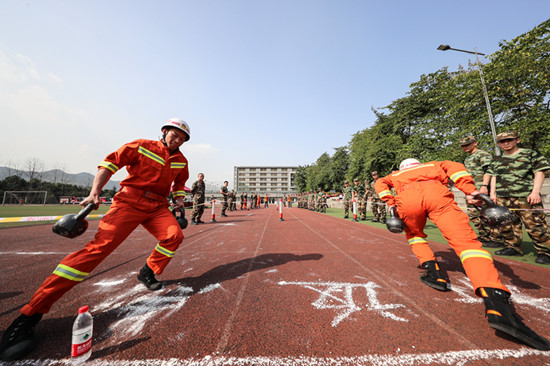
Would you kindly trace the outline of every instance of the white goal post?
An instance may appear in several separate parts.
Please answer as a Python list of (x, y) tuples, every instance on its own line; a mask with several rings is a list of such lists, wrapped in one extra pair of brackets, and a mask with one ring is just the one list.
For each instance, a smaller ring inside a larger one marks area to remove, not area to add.
[(11, 204), (11, 205), (18, 204), (16, 205), (31, 204), (38, 204), (45, 205), (47, 201), (47, 191), (5, 191), (3, 196), (2, 205)]

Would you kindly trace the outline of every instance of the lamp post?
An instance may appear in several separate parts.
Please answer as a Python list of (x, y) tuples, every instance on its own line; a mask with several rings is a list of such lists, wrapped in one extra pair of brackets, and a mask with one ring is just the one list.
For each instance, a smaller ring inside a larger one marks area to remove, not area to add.
[(496, 132), (490, 103), (485, 82), (483, 76), (481, 65), (479, 61), (478, 55), (486, 56), (484, 53), (477, 52), (476, 46), (474, 47), (474, 51), (470, 51), (458, 49), (453, 48), (448, 45), (440, 45), (437, 49), (441, 51), (452, 50), (471, 54), (475, 54), (479, 73), (481, 81), (488, 114), (494, 144), (495, 148), (495, 155), (500, 157), (500, 150), (497, 143), (496, 136)]

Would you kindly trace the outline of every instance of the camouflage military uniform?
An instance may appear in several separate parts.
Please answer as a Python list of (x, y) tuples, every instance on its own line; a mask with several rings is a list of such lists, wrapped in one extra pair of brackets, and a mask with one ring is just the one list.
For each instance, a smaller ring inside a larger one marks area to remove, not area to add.
[(192, 221), (199, 223), (204, 211), (205, 193), (205, 185), (204, 181), (198, 180), (193, 183), (191, 190), (191, 194), (193, 195), (193, 207), (192, 211), (191, 216)]
[(321, 191), (319, 191), (317, 195), (318, 207), (318, 211), (322, 212), (326, 212), (326, 205), (327, 199), (326, 201), (326, 196), (325, 192)]
[(357, 205), (357, 213), (361, 220), (366, 220), (366, 203), (365, 199), (366, 189), (364, 185), (363, 184), (359, 184), (352, 187), (355, 192), (355, 198)]
[(372, 206), (371, 209), (374, 216), (373, 221), (376, 222), (380, 221), (385, 224), (386, 220), (386, 206), (384, 202), (380, 199), (378, 194), (374, 188), (376, 181), (377, 180), (373, 180), (369, 185), (368, 189), (368, 193), (370, 197)]
[(349, 216), (349, 211), (352, 201), (351, 202), (352, 198), (353, 187), (349, 186), (344, 186), (343, 191), (343, 196), (344, 214), (344, 218), (348, 218)]
[(535, 172), (550, 170), (550, 165), (544, 156), (533, 150), (522, 148), (511, 156), (502, 155), (494, 158), (488, 169), (487, 174), (496, 177), (496, 186), (497, 204), (510, 208), (517, 218), (516, 222), (501, 228), (501, 234), (505, 241), (506, 246), (522, 254), (521, 245), (523, 236), (522, 229), (522, 222), (538, 253), (550, 255), (550, 233), (543, 209), (542, 203), (531, 205), (526, 201), (532, 190)]
[(222, 194), (223, 196), (222, 207), (221, 214), (222, 216), (226, 216), (226, 211), (228, 207), (228, 188), (222, 185), (221, 190), (224, 194)]
[[(471, 175), (474, 180), (475, 187), (479, 190), (483, 182), (483, 176), (487, 170), (492, 161), (492, 155), (485, 151), (479, 149), (464, 159), (464, 164), (467, 170)], [(477, 230), (480, 242), (493, 242), (498, 243), (502, 241), (499, 234), (490, 228), (487, 228), (482, 225), (479, 215), (479, 210), (474, 205), (468, 204), (467, 207), (467, 212), (471, 222), (473, 223)]]
[(234, 191), (230, 191), (232, 192), (229, 192), (228, 201), (228, 207), (230, 211), (234, 211), (236, 209), (235, 207), (236, 195)]

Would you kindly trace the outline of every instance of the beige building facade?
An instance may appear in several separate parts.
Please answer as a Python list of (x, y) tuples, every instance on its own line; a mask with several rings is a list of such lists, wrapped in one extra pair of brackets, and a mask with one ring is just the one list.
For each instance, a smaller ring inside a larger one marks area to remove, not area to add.
[(296, 193), (297, 189), (294, 185), (294, 176), (298, 167), (294, 166), (234, 166), (234, 189), (238, 192), (250, 192), (273, 193)]

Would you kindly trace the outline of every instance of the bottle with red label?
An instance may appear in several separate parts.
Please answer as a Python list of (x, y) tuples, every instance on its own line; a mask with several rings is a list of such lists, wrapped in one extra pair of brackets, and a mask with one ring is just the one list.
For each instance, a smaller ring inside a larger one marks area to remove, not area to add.
[(71, 359), (73, 364), (83, 363), (89, 358), (92, 352), (93, 319), (89, 311), (89, 307), (86, 305), (78, 309), (78, 315), (73, 325)]

